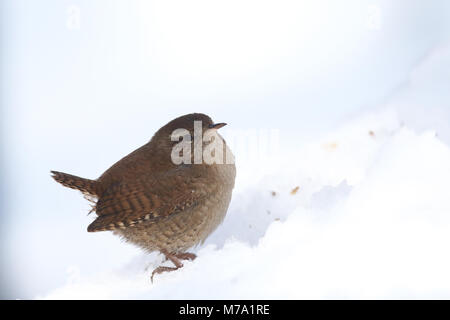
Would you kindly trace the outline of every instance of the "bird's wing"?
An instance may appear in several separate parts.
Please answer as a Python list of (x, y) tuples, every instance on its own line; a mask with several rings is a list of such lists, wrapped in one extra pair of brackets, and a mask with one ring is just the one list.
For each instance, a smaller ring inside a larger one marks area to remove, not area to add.
[(200, 172), (187, 174), (189, 169), (175, 169), (170, 172), (157, 176), (149, 177), (149, 176), (131, 181), (124, 181), (112, 185), (98, 201), (96, 207), (96, 211), (98, 215), (97, 219), (89, 225), (88, 230), (90, 232), (129, 228), (145, 221), (151, 222), (155, 222), (164, 217), (181, 212), (187, 208), (195, 206), (212, 192), (205, 175)]

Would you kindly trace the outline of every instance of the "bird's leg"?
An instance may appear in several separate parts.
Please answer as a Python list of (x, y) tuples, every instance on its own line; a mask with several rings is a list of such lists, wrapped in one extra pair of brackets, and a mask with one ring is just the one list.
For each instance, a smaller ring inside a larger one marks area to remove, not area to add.
[(181, 260), (188, 260), (192, 261), (197, 257), (194, 253), (190, 253), (186, 252), (187, 253), (179, 253), (173, 254), (175, 257)]
[(160, 266), (153, 271), (151, 276), (151, 280), (153, 283), (153, 278), (155, 274), (159, 274), (164, 272), (168, 272), (177, 270), (182, 267), (183, 267), (183, 265), (180, 260), (193, 260), (197, 257), (195, 254), (191, 253), (170, 253), (166, 250), (161, 250), (161, 253), (165, 255), (166, 260), (170, 260), (175, 266), (175, 267)]
[(175, 265), (175, 267), (171, 267), (161, 266), (155, 269), (152, 273), (151, 277), (151, 281), (153, 282), (153, 278), (155, 274), (161, 274), (159, 273), (174, 271), (182, 267), (183, 267), (183, 265), (179, 259), (176, 254), (172, 254), (165, 250), (161, 250), (161, 253), (169, 260)]

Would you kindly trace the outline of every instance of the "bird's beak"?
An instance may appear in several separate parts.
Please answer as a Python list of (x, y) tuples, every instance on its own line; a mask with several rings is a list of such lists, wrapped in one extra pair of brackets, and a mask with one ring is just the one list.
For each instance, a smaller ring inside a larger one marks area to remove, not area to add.
[(216, 123), (218, 124), (213, 124), (209, 125), (209, 128), (212, 129), (219, 129), (225, 126), (226, 125), (228, 124), (225, 123)]

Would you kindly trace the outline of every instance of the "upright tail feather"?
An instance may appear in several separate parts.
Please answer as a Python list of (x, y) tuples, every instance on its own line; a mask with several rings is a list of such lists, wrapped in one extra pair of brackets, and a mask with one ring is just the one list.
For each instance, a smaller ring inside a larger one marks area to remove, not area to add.
[(99, 196), (99, 191), (98, 182), (94, 180), (87, 179), (72, 175), (61, 172), (51, 171), (53, 178), (58, 182), (64, 186), (81, 191), (81, 192), (86, 195)]

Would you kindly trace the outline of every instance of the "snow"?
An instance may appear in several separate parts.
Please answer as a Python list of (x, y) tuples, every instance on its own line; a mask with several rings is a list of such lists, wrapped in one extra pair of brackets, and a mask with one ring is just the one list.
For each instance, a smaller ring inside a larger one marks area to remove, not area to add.
[[(288, 1), (274, 11), (275, 2), (243, 6), (236, 1), (205, 16), (202, 1), (189, 5), (189, 11), (174, 15), (171, 6), (143, 3), (80, 4), (82, 17), (80, 30), (65, 29), (67, 4), (52, 6), (35, 5), (29, 11), (16, 1), (5, 1), (5, 22), (10, 31), (5, 37), (2, 125), (4, 129), (4, 162), (2, 195), (0, 297), (50, 299), (84, 298), (167, 299), (182, 298), (450, 298), (449, 260), (450, 90), (450, 43), (449, 4), (442, 1), (401, 0), (350, 1), (344, 6), (328, 0), (318, 6), (311, 1)], [(78, 193), (61, 187), (49, 177), (48, 170), (59, 170), (94, 179), (118, 159), (146, 142), (163, 122), (195, 110), (230, 124), (222, 130), (228, 141), (241, 140), (232, 147), (237, 159), (237, 180), (230, 208), (223, 224), (203, 244), (193, 250), (199, 257), (176, 272), (159, 275), (150, 283), (151, 270), (162, 264), (170, 265), (158, 253), (146, 254), (107, 232), (91, 234), (84, 230), (94, 217), (85, 215), (91, 207)], [(228, 11), (235, 19), (232, 28), (223, 28)], [(264, 146), (262, 136), (270, 137)], [(309, 19), (298, 19), (299, 12)]]
[[(399, 117), (399, 113), (391, 106), (359, 116), (327, 136), (296, 149), (274, 173), (235, 194), (224, 224), (209, 238), (204, 246), (195, 249), (199, 257), (193, 262), (186, 262), (184, 268), (174, 272), (155, 276), (154, 284), (150, 282), (150, 271), (164, 261), (156, 254), (138, 256), (121, 268), (84, 278), (72, 272), (66, 285), (38, 298), (55, 299), (77, 298), (138, 299), (201, 299), (358, 298), (450, 298), (450, 259), (447, 253), (450, 240), (450, 205), (448, 184), (450, 180), (450, 149), (433, 130), (417, 131), (412, 129)], [(296, 186), (300, 187), (295, 194), (290, 193)]]

